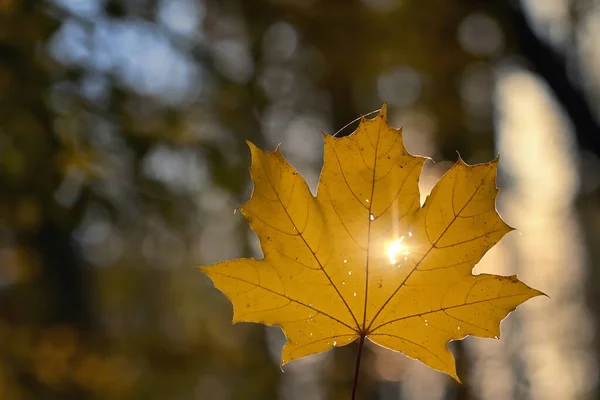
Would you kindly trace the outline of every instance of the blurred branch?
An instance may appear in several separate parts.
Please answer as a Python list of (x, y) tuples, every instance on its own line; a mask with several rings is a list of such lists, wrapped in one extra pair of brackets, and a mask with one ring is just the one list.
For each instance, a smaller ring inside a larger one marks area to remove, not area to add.
[(600, 156), (600, 126), (592, 111), (584, 94), (569, 78), (565, 59), (556, 53), (551, 47), (537, 36), (530, 25), (520, 6), (504, 6), (501, 13), (506, 19), (508, 25), (512, 27), (522, 54), (531, 64), (534, 69), (547, 83), (570, 118), (578, 141), (580, 146)]

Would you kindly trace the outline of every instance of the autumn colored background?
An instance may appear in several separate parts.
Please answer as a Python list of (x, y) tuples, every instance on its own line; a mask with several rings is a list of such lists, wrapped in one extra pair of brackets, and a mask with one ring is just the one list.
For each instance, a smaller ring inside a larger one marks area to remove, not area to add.
[(464, 385), (393, 352), (369, 346), (363, 359), (360, 393), (362, 399), (518, 399), (563, 400), (600, 398), (600, 55), (600, 1), (589, 0), (455, 1), (439, 0), (0, 0), (0, 399), (287, 399), (349, 399), (356, 345), (290, 363), (282, 374), (279, 362), (283, 337), (279, 329), (250, 324), (231, 325), (231, 305), (194, 266), (242, 256), (260, 256), (256, 238), (235, 208), (247, 200), (250, 192), (248, 139), (269, 150), (281, 142), (283, 152), (315, 190), (322, 158), (321, 130), (331, 133), (387, 101), (391, 125), (404, 127), (407, 149), (437, 161), (426, 166), (421, 184), (425, 192), (456, 159), (458, 151), (468, 163), (487, 161), (501, 153), (498, 209), (509, 224), (518, 228), (488, 253), (475, 271), (513, 275), (551, 295), (529, 301), (503, 323), (501, 341), (471, 338), (452, 344)]

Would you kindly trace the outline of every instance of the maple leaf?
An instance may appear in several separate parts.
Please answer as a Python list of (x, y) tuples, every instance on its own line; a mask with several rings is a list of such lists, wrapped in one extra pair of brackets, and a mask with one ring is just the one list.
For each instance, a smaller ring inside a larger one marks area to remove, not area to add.
[(287, 338), (282, 355), (282, 365), (294, 359), (348, 344), (360, 338), (361, 349), (365, 338), (379, 345), (401, 352), (457, 379), (454, 359), (446, 343), (468, 336), (499, 337), (500, 321), (527, 299), (543, 294), (519, 281), (515, 276), (473, 275), (472, 270), (486, 252), (511, 230), (495, 211), (497, 159), (489, 163), (469, 166), (460, 159), (440, 180), (421, 207), (418, 180), (426, 158), (409, 154), (404, 147), (401, 132), (387, 125), (385, 105), (373, 120), (363, 119), (355, 132), (343, 139), (325, 135), (324, 162), (316, 198), (312, 195), (305, 181), (278, 151), (265, 152), (249, 143), (252, 155), (251, 176), (255, 185), (251, 200), (240, 208), (259, 238), (264, 259), (236, 259), (201, 268), (234, 305), (233, 322), (245, 321), (281, 326)]

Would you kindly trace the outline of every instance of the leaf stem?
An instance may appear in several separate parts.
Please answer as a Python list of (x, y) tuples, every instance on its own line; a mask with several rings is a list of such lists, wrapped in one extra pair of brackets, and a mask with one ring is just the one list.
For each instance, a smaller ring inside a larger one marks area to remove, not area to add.
[(356, 400), (356, 393), (358, 385), (358, 380), (359, 376), (360, 366), (362, 355), (364, 344), (365, 336), (364, 334), (360, 336), (360, 338), (359, 345), (357, 354), (355, 370), (353, 385), (352, 394), (352, 400)]

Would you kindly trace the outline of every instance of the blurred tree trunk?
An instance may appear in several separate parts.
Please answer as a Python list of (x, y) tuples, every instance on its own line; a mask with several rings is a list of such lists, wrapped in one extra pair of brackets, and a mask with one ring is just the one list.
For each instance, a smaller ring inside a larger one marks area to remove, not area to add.
[[(566, 113), (573, 128), (573, 132), (581, 150), (593, 153), (596, 157), (600, 157), (600, 125), (597, 117), (592, 110), (584, 92), (579, 86), (570, 79), (566, 57), (559, 54), (535, 34), (521, 7), (506, 5), (498, 10), (501, 17), (506, 24), (512, 27), (512, 35), (519, 52), (528, 62), (533, 71), (545, 80), (556, 99)], [(600, 190), (597, 189), (591, 193), (583, 194), (578, 200), (575, 206), (578, 214), (586, 244), (590, 269), (587, 281), (587, 303), (595, 322), (595, 332), (600, 332), (600, 267), (600, 252), (598, 246), (598, 239), (600, 235), (599, 224), (600, 216), (597, 211), (600, 206)], [(584, 170), (594, 164), (583, 162), (579, 165), (582, 181), (599, 172)], [(590, 394), (590, 398), (600, 398), (600, 388), (597, 383), (595, 387)], [(600, 341), (596, 340), (596, 363), (600, 363)], [(576, 38), (575, 26), (571, 35), (572, 42)]]
[[(496, 9), (499, 17), (504, 24), (512, 28), (509, 34), (516, 51), (526, 59), (534, 72), (544, 79), (567, 114), (573, 126), (575, 135), (581, 147), (590, 151), (600, 157), (600, 125), (589, 104), (584, 92), (570, 79), (566, 57), (560, 55), (552, 49), (552, 47), (537, 36), (530, 25), (521, 7), (511, 5), (506, 2), (500, 2), (492, 7)], [(572, 32), (573, 38), (576, 33)]]

